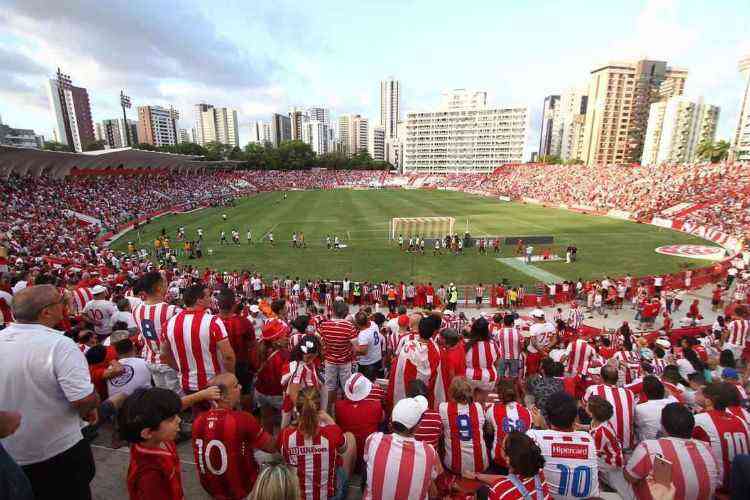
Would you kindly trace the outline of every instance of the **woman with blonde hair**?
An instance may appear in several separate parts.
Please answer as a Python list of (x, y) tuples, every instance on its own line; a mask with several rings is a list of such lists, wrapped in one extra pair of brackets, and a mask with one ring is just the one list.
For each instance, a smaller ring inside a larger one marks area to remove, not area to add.
[(296, 475), (291, 468), (280, 462), (272, 462), (260, 472), (250, 496), (250, 500), (300, 500), (300, 494), (299, 483)]
[(441, 403), (438, 408), (444, 431), (443, 435), (445, 447), (444, 464), (448, 470), (459, 475), (464, 471), (481, 472), (485, 471), (489, 465), (489, 456), (484, 437), (483, 429), (485, 422), (485, 413), (481, 405), (473, 400), (474, 391), (466, 377), (455, 377), (452, 382), (449, 389), (449, 402)]
[[(351, 473), (356, 453), (356, 442), (352, 433), (344, 433), (329, 414), (322, 410), (320, 391), (314, 387), (305, 387), (300, 390), (296, 397), (295, 406), (298, 417), (297, 423), (282, 429), (279, 438), (282, 457), (287, 464), (296, 468), (302, 497), (334, 498), (339, 499), (346, 498), (348, 477)], [(336, 467), (340, 457), (342, 466)]]

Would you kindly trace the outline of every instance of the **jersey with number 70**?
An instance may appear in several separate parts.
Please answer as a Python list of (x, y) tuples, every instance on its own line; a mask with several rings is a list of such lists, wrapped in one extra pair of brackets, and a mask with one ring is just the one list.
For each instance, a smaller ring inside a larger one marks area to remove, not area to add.
[(556, 499), (573, 499), (595, 497), (599, 494), (597, 453), (592, 436), (583, 431), (566, 432), (551, 430), (530, 430), (526, 432), (539, 446), (545, 459), (544, 474), (552, 496)]

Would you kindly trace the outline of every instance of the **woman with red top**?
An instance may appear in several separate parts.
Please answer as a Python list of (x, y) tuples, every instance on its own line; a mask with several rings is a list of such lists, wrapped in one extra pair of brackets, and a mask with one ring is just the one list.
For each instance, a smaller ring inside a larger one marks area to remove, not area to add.
[(489, 500), (551, 500), (549, 488), (544, 479), (543, 470), (545, 460), (540, 449), (532, 439), (521, 432), (513, 431), (506, 436), (501, 450), (505, 460), (509, 465), (510, 474), (506, 476), (501, 476), (477, 473), (465, 470), (464, 475), (467, 479), (476, 479), (489, 485)]
[(490, 336), (488, 321), (481, 316), (472, 323), (469, 339), (465, 344), (466, 376), (472, 386), (479, 394), (479, 398), (483, 401), (485, 395), (493, 389), (497, 379), (497, 367), (499, 356), (497, 346)]
[(516, 385), (513, 379), (500, 379), (497, 384), (497, 392), (500, 402), (490, 406), (486, 412), (488, 427), (494, 431), (493, 445), (491, 454), (496, 467), (500, 469), (499, 472), (507, 472), (507, 463), (503, 448), (506, 436), (513, 431), (526, 432), (531, 426), (531, 412), (519, 402), (519, 396)]
[(342, 498), (346, 495), (348, 478), (351, 473), (356, 451), (355, 437), (350, 433), (344, 434), (329, 414), (322, 410), (320, 392), (312, 387), (306, 387), (299, 392), (295, 407), (299, 417), (297, 424), (282, 429), (278, 439), (282, 457), (287, 464), (296, 468), (300, 488), (301, 498)]
[(288, 426), (294, 418), (294, 409), (299, 391), (306, 387), (313, 387), (320, 390), (322, 385), (318, 375), (316, 361), (320, 357), (321, 347), (319, 338), (315, 335), (307, 334), (302, 337), (291, 353), (291, 361), (286, 367), (281, 382), (285, 388), (282, 406), (282, 428)]
[(256, 406), (260, 407), (262, 424), (266, 432), (272, 433), (274, 424), (278, 423), (282, 404), (283, 389), (281, 381), (285, 364), (289, 363), (290, 355), (288, 348), (288, 341), (289, 327), (282, 321), (278, 319), (272, 319), (264, 325), (262, 333), (262, 342), (258, 352), (261, 363), (258, 369), (254, 398)]

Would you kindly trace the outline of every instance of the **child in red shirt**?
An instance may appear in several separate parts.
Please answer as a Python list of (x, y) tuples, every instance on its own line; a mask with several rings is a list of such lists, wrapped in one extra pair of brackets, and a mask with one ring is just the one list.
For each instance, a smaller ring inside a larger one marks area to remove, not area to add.
[(126, 399), (118, 415), (119, 431), (123, 439), (131, 443), (131, 454), (127, 477), (128, 492), (130, 500), (184, 500), (181, 478), (180, 462), (174, 442), (180, 429), (179, 412), (198, 402), (218, 399), (222, 396), (218, 387), (211, 387), (180, 399), (177, 394), (167, 389), (155, 388), (137, 390)]

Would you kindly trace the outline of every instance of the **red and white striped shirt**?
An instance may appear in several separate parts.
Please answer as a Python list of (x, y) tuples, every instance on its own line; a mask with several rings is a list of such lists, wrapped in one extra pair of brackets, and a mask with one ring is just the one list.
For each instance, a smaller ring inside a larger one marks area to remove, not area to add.
[(514, 483), (510, 477), (504, 477), (491, 485), (489, 491), (488, 500), (552, 500), (546, 480), (545, 482), (543, 471), (539, 471), (539, 475), (522, 479), (518, 478), (517, 480), (526, 493), (520, 491), (518, 485)]
[(143, 356), (147, 363), (152, 364), (161, 364), (160, 355), (160, 340), (162, 336), (163, 328), (166, 322), (181, 311), (179, 307), (162, 302), (155, 304), (151, 304), (141, 303), (133, 309), (133, 315), (140, 337), (145, 346)]
[(314, 437), (306, 436), (295, 427), (288, 427), (282, 430), (278, 438), (281, 454), (286, 463), (296, 468), (302, 498), (308, 500), (325, 500), (330, 497), (334, 496), (336, 488), (336, 464), (339, 450), (345, 443), (344, 437), (340, 428), (335, 424), (320, 427)]
[(633, 447), (635, 443), (634, 425), (635, 397), (634, 393), (627, 389), (615, 387), (603, 384), (599, 384), (588, 387), (584, 395), (583, 401), (585, 405), (591, 396), (599, 396), (611, 403), (614, 412), (609, 422), (612, 426), (623, 449), (627, 450)]
[(499, 357), (504, 360), (509, 360), (520, 359), (523, 346), (523, 338), (519, 330), (514, 327), (504, 327), (497, 332), (497, 345), (499, 353)]
[(743, 347), (746, 345), (750, 331), (750, 320), (733, 319), (727, 326), (728, 334), (727, 343), (738, 346)]
[(366, 465), (367, 483), (363, 496), (364, 500), (391, 500), (396, 499), (427, 500), (430, 486), (437, 476), (439, 469), (439, 459), (433, 446), (410, 437), (405, 437), (398, 434), (385, 434), (378, 432), (369, 436), (365, 442), (363, 459)]
[(590, 364), (597, 356), (596, 350), (584, 339), (578, 338), (569, 343), (567, 350), (567, 364), (566, 369), (568, 373), (575, 375), (581, 374), (582, 375), (587, 373)]
[(497, 381), (497, 373), (495, 364), (499, 356), (498, 349), (494, 342), (487, 340), (482, 340), (472, 344), (467, 342), (466, 353), (466, 377), (471, 380), (491, 383)]
[(747, 454), (750, 449), (750, 430), (745, 422), (740, 418), (726, 411), (712, 410), (695, 415), (695, 426), (693, 430), (693, 437), (708, 443), (719, 470), (719, 477), (724, 488), (728, 489), (732, 462), (737, 454)]
[(485, 415), (480, 403), (461, 404), (454, 402), (448, 402), (439, 404), (439, 411), (444, 431), (443, 435), (445, 448), (444, 463), (447, 469), (456, 474), (460, 474), (464, 471), (483, 472), (489, 465), (488, 454), (483, 434), (483, 428), (485, 420)]
[(321, 322), (318, 329), (324, 344), (325, 348), (324, 358), (326, 363), (337, 364), (342, 364), (351, 363), (354, 359), (354, 354), (350, 340), (357, 337), (357, 330), (351, 322), (344, 319), (334, 319)]
[(414, 433), (414, 438), (420, 441), (432, 445), (437, 451), (439, 442), (443, 434), (443, 426), (442, 421), (438, 412), (434, 410), (429, 409), (424, 412), (420, 421)]
[(417, 378), (423, 381), (431, 392), (433, 392), (441, 356), (439, 349), (433, 341), (423, 342), (415, 340), (405, 344), (392, 364), (388, 388), (388, 400), (392, 405), (405, 397), (408, 383)]
[(639, 354), (633, 351), (621, 350), (615, 353), (613, 357), (615, 359), (619, 362), (620, 368), (623, 372), (625, 385), (640, 377), (641, 373), (640, 357)]
[(621, 469), (624, 464), (622, 449), (615, 432), (610, 422), (604, 422), (590, 429), (590, 433), (593, 437), (597, 452), (600, 470), (605, 470), (614, 468)]
[[(696, 439), (684, 439), (673, 437), (667, 437), (644, 441), (638, 444), (628, 462), (625, 469), (630, 476), (637, 479), (645, 479), (653, 470), (653, 459), (656, 455), (660, 455), (666, 460), (672, 463), (672, 482), (677, 490), (673, 498), (683, 500), (711, 499), (714, 492), (720, 481), (718, 466), (707, 444)], [(634, 485), (636, 498), (646, 500), (654, 500), (646, 481), (640, 481)]]
[(0, 290), (0, 327), (6, 326), (13, 321), (13, 317), (11, 308), (12, 300), (12, 295), (7, 292)]
[(495, 430), (492, 449), (493, 456), (495, 463), (502, 467), (507, 467), (507, 464), (503, 457), (501, 451), (505, 437), (509, 432), (516, 431), (524, 433), (531, 427), (531, 415), (528, 409), (519, 403), (515, 402), (506, 403), (496, 403), (486, 411), (486, 420)]
[(75, 311), (73, 311), (77, 314), (81, 314), (86, 305), (89, 301), (93, 300), (93, 294), (89, 288), (85, 287), (80, 287), (72, 290), (73, 304)]
[(181, 377), (183, 391), (196, 391), (204, 389), (211, 378), (223, 371), (217, 344), (224, 340), (228, 340), (228, 334), (222, 320), (217, 316), (212, 315), (206, 310), (198, 310), (188, 309), (181, 312), (167, 321), (160, 340), (169, 342), (173, 354), (178, 366)]
[(570, 326), (573, 330), (577, 330), (583, 323), (584, 318), (584, 314), (582, 308), (575, 307), (570, 309), (568, 313), (568, 321)]

